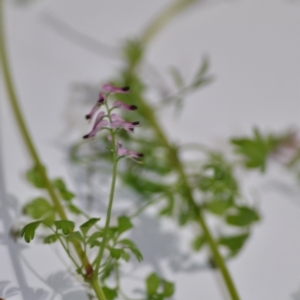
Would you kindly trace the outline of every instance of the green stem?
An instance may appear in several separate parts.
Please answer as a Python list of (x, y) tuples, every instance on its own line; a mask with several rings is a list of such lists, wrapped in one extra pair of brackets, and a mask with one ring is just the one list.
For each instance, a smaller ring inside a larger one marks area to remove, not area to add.
[[(104, 253), (108, 238), (108, 234), (110, 222), (113, 203), (117, 173), (117, 169), (118, 159), (117, 154), (116, 139), (114, 130), (110, 130), (112, 139), (113, 153), (113, 162), (112, 179), (110, 191), (109, 200), (106, 216), (106, 220), (104, 229), (103, 233), (103, 237), (99, 253), (96, 259), (95, 274), (97, 278), (98, 274), (100, 267), (101, 261)], [(108, 115), (110, 122), (112, 122), (109, 108), (107, 102), (107, 98), (106, 96), (106, 101), (105, 103), (108, 114)]]
[(175, 0), (158, 15), (146, 28), (140, 39), (142, 44), (144, 45), (144, 46), (150, 42), (155, 35), (175, 17), (190, 6), (200, 0)]
[(219, 269), (226, 284), (227, 288), (232, 300), (240, 300), (239, 296), (229, 272), (227, 268), (223, 258), (220, 253), (217, 245), (208, 227), (200, 209), (194, 199), (182, 164), (178, 156), (177, 149), (170, 144), (165, 134), (162, 129), (157, 120), (154, 112), (148, 104), (142, 99), (140, 99), (140, 110), (156, 132), (157, 135), (160, 139), (165, 148), (168, 149), (169, 157), (177, 171), (179, 176), (182, 183), (182, 194), (186, 199), (191, 207), (196, 213), (197, 217), (197, 221), (203, 231), (205, 235), (212, 254), (213, 258)]
[[(48, 177), (28, 130), (20, 108), (13, 81), (9, 66), (7, 52), (6, 53), (4, 22), (4, 0), (0, 0), (0, 57), (2, 68), (4, 82), (7, 90), (9, 100), (16, 120), (21, 134), (23, 138), (26, 147), (30, 155), (32, 160), (36, 166), (45, 184), (45, 187), (54, 206), (58, 214), (61, 219), (66, 220), (67, 218), (66, 214), (54, 189)], [(78, 242), (73, 242), (73, 245), (78, 255), (86, 270), (87, 274), (93, 271), (91, 266), (83, 250)], [(102, 290), (101, 289), (99, 282), (92, 285), (98, 297), (98, 290)], [(106, 299), (102, 291), (102, 296), (97, 298), (100, 300), (106, 300)]]
[(97, 277), (95, 277), (91, 280), (90, 284), (92, 287), (96, 295), (99, 300), (106, 300), (106, 297), (100, 285)]

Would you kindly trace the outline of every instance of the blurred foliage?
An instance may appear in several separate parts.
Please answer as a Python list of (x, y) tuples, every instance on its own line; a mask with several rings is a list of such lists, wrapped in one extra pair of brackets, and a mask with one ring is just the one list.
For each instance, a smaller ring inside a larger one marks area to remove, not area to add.
[[(181, 227), (197, 222), (199, 212), (205, 216), (216, 219), (223, 231), (215, 234), (215, 238), (221, 248), (227, 248), (226, 257), (232, 257), (239, 253), (249, 236), (253, 225), (260, 221), (260, 215), (256, 208), (247, 204), (240, 192), (239, 185), (234, 173), (235, 166), (233, 162), (227, 161), (223, 154), (210, 150), (204, 154), (205, 158), (194, 164), (192, 171), (187, 168), (184, 161), (180, 159), (181, 147), (172, 144), (167, 138), (158, 120), (154, 109), (146, 97), (149, 88), (143, 79), (141, 68), (143, 61), (143, 46), (137, 41), (132, 40), (125, 43), (124, 50), (125, 63), (118, 76), (110, 82), (117, 86), (130, 86), (131, 92), (125, 96), (120, 94), (112, 96), (126, 103), (138, 106), (138, 108), (134, 113), (136, 117), (142, 124), (142, 134), (136, 133), (130, 135), (126, 132), (120, 132), (122, 139), (136, 151), (144, 154), (143, 164), (138, 165), (130, 160), (125, 161), (119, 171), (119, 176), (127, 187), (135, 192), (142, 200), (141, 206), (154, 203), (159, 203), (159, 209), (158, 216), (174, 218)], [(178, 90), (170, 93), (169, 97), (162, 96), (162, 100), (158, 103), (158, 107), (166, 105), (176, 107), (181, 106), (188, 95), (209, 83), (213, 78), (209, 73), (209, 58), (205, 55), (198, 70), (190, 83), (186, 83), (179, 70), (173, 66), (171, 73), (174, 83)], [(76, 164), (89, 171), (97, 160), (103, 163), (111, 163), (105, 146), (108, 142), (99, 135), (92, 144), (78, 143), (70, 148), (70, 159), (72, 164)], [(207, 246), (207, 242), (199, 226), (191, 246), (196, 252)], [(265, 142), (260, 141), (261, 137), (257, 134), (255, 142), (251, 147), (261, 154), (261, 148), (266, 149)], [(233, 228), (237, 235), (226, 235), (227, 229)], [(243, 243), (234, 242), (241, 236), (245, 237)], [(251, 151), (251, 161), (257, 158)], [(104, 147), (98, 147), (99, 142)], [(239, 144), (238, 139), (234, 143)], [(211, 257), (206, 258), (210, 261)]]

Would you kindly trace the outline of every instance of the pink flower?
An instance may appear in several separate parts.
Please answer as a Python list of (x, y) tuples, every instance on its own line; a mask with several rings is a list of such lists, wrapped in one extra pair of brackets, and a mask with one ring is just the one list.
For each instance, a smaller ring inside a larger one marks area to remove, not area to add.
[[(115, 141), (117, 148), (117, 155), (120, 157), (127, 157), (137, 162), (140, 162), (137, 160), (135, 160), (144, 156), (144, 154), (140, 153), (130, 150), (123, 148), (122, 144), (116, 140)], [(107, 136), (108, 140), (112, 141), (112, 140), (111, 136)]]
[(135, 127), (136, 127), (141, 123), (137, 121), (133, 122), (128, 122), (122, 119), (119, 115), (115, 114), (111, 114), (111, 121), (112, 119), (111, 125), (110, 123), (111, 128), (122, 128), (129, 132), (133, 132)]
[(116, 108), (121, 108), (127, 110), (136, 110), (137, 108), (137, 106), (133, 105), (129, 105), (124, 103), (120, 101), (115, 101), (112, 106)]
[(108, 121), (102, 118), (106, 115), (105, 114), (104, 112), (99, 112), (99, 114), (98, 114), (93, 127), (91, 131), (91, 132), (86, 135), (83, 136), (84, 139), (88, 139), (94, 137), (98, 131), (102, 129), (104, 127), (108, 126)]
[(99, 95), (99, 99), (95, 104), (91, 110), (90, 113), (85, 116), (85, 118), (89, 120), (93, 118), (94, 115), (98, 109), (103, 103), (104, 105), (105, 99), (105, 97), (103, 93), (100, 93)]
[(130, 89), (130, 88), (126, 86), (127, 87), (123, 87), (121, 88), (115, 87), (109, 84), (104, 84), (102, 87), (102, 91), (106, 93), (128, 93)]

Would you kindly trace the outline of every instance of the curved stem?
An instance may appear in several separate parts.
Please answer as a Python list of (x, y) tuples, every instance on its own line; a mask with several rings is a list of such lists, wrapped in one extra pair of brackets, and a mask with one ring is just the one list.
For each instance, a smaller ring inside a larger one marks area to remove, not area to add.
[(186, 9), (191, 5), (201, 0), (175, 0), (154, 19), (146, 28), (140, 39), (141, 42), (144, 46), (150, 42), (155, 35), (175, 17), (180, 13)]
[[(66, 214), (63, 207), (60, 202), (50, 181), (44, 168), (38, 153), (35, 147), (32, 139), (28, 130), (20, 108), (9, 66), (5, 43), (4, 24), (4, 11), (3, 13), (4, 0), (0, 0), (0, 58), (2, 67), (4, 82), (7, 90), (9, 101), (22, 136), (26, 147), (30, 155), (32, 160), (36, 166), (45, 184), (46, 189), (53, 204), (58, 214), (61, 219), (66, 220), (67, 218)], [(83, 264), (85, 268), (88, 276), (93, 270), (83, 250), (78, 242), (73, 242), (73, 245), (76, 251), (79, 258)], [(97, 283), (93, 283), (92, 287), (94, 288), (96, 294), (98, 295), (95, 288), (102, 290), (98, 281)], [(100, 300), (106, 300), (105, 296), (97, 298)]]
[(165, 148), (168, 149), (170, 159), (177, 171), (179, 176), (182, 183), (182, 194), (186, 199), (191, 207), (196, 213), (197, 219), (198, 224), (202, 229), (205, 235), (214, 260), (220, 271), (224, 280), (232, 300), (240, 300), (239, 296), (227, 267), (224, 260), (219, 251), (217, 244), (214, 239), (207, 225), (203, 215), (200, 209), (194, 199), (182, 164), (179, 158), (176, 148), (171, 145), (156, 118), (155, 113), (147, 103), (143, 99), (139, 99), (140, 106), (140, 110), (151, 125), (160, 139)]

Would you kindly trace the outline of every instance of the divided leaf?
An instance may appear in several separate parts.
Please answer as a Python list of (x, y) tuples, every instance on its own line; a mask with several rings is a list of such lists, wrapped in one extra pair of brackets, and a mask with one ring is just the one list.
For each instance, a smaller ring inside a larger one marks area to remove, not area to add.
[(197, 251), (201, 250), (204, 245), (206, 242), (206, 240), (204, 236), (202, 235), (201, 235), (197, 237), (192, 241), (192, 248), (196, 251)]
[(34, 239), (35, 231), (41, 223), (41, 221), (37, 221), (28, 224), (24, 227), (23, 228), (20, 233), (21, 237), (24, 237), (24, 240), (28, 243), (32, 240)]
[(103, 286), (103, 291), (107, 300), (113, 300), (117, 298), (118, 296), (117, 289), (108, 288), (106, 285), (104, 288)]
[(163, 296), (166, 297), (170, 297), (174, 294), (175, 288), (174, 284), (173, 283), (166, 280), (163, 280)]
[(242, 248), (244, 244), (248, 238), (249, 237), (249, 233), (244, 234), (238, 235), (223, 237), (221, 237), (218, 242), (221, 246), (222, 245), (226, 247), (230, 250), (230, 252), (229, 256), (232, 257), (236, 255)]
[(122, 239), (124, 240), (120, 240), (119, 243), (120, 244), (124, 245), (124, 248), (126, 248), (130, 249), (133, 254), (134, 254), (136, 258), (139, 262), (143, 260), (143, 258), (142, 254), (137, 247), (134, 242), (128, 239)]
[(45, 220), (49, 222), (49, 223), (53, 223), (55, 216), (55, 211), (54, 209), (47, 200), (41, 197), (37, 198), (36, 198), (31, 202), (24, 206), (24, 213), (34, 219), (40, 219), (45, 216)]
[(62, 230), (63, 234), (66, 235), (70, 234), (73, 230), (74, 230), (75, 226), (74, 222), (67, 220), (57, 220), (59, 221), (54, 221), (54, 224), (57, 230)]
[(231, 213), (226, 216), (226, 222), (231, 225), (234, 226), (248, 226), (255, 222), (259, 221), (260, 218), (258, 212), (255, 210), (245, 206), (240, 206), (242, 207), (236, 207), (236, 211)]
[(98, 238), (103, 236), (103, 232), (99, 231), (96, 231), (98, 232), (94, 232), (91, 236), (90, 235), (87, 241), (87, 245), (88, 243), (92, 249), (95, 246), (99, 246), (102, 244), (97, 240)]
[(44, 243), (47, 244), (51, 244), (57, 241), (59, 237), (59, 235), (57, 234), (52, 234), (44, 238)]
[(74, 193), (70, 192), (67, 188), (65, 182), (60, 178), (58, 178), (52, 181), (53, 186), (57, 189), (62, 199), (68, 201), (72, 200), (75, 196)]
[[(37, 188), (42, 189), (43, 189), (47, 186), (46, 185), (41, 175), (38, 167), (36, 166), (34, 166), (26, 172), (26, 178), (31, 184)], [(45, 172), (45, 168), (43, 165), (42, 167)]]
[(83, 237), (79, 231), (74, 231), (76, 232), (71, 232), (68, 236), (68, 238), (67, 236), (68, 241), (76, 241), (83, 242), (84, 244), (84, 239)]
[(86, 235), (91, 228), (93, 226), (101, 219), (99, 218), (92, 218), (90, 219), (86, 222), (81, 225), (80, 224), (80, 229), (85, 237)]
[(133, 224), (131, 222), (130, 218), (129, 218), (126, 216), (122, 216), (118, 217), (118, 230), (119, 234), (120, 234), (132, 228), (133, 226)]
[(148, 295), (150, 296), (154, 295), (157, 291), (160, 285), (161, 281), (161, 280), (156, 273), (151, 273), (146, 279), (146, 290)]

